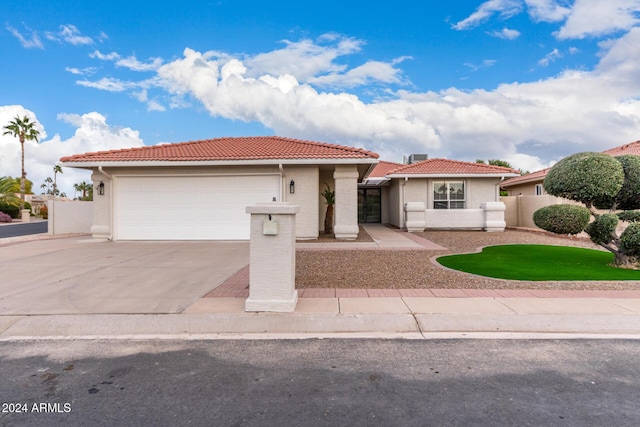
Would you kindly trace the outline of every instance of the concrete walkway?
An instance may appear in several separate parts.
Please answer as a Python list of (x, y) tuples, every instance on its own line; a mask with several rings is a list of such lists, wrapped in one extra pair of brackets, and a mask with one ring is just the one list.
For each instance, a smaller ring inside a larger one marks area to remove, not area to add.
[(335, 242), (299, 242), (295, 245), (297, 250), (350, 250), (354, 249), (361, 250), (442, 250), (446, 249), (426, 239), (415, 236), (410, 233), (399, 230), (395, 230), (380, 224), (363, 224), (362, 226), (373, 240), (373, 242), (357, 242), (353, 241)]

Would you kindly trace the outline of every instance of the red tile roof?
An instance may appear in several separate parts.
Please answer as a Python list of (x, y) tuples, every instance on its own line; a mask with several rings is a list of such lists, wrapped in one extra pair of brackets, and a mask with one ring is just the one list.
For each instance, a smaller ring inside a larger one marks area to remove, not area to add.
[(607, 150), (603, 151), (603, 153), (608, 154), (612, 156), (631, 155), (640, 155), (640, 141), (636, 141), (628, 144), (623, 145)]
[(545, 169), (509, 179), (504, 181), (501, 185), (501, 187), (508, 187), (529, 182), (536, 182), (544, 180), (545, 177), (550, 168), (545, 168)]
[(387, 175), (500, 175), (519, 174), (514, 169), (498, 166), (476, 163), (436, 158), (419, 162), (409, 165), (402, 166), (387, 173)]
[(80, 162), (90, 163), (144, 161), (223, 161), (281, 159), (374, 159), (378, 158), (378, 154), (362, 149), (338, 145), (272, 136), (262, 137), (230, 137), (161, 145), (80, 154), (60, 158), (61, 162), (69, 163)]
[(386, 176), (389, 172), (400, 167), (404, 166), (403, 164), (399, 163), (384, 161), (381, 160), (373, 169), (366, 178), (382, 178)]
[[(503, 182), (500, 186), (506, 188), (515, 185), (531, 182), (542, 182), (550, 168), (546, 168), (532, 173), (509, 179)], [(612, 156), (633, 155), (640, 155), (640, 141), (629, 143), (603, 151), (601, 152)]]

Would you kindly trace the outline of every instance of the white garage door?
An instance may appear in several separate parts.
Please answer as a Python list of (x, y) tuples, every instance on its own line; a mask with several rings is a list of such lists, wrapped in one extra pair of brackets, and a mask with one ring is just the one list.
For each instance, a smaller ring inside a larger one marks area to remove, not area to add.
[(280, 177), (276, 175), (241, 175), (234, 176), (118, 177), (114, 197), (114, 211), (115, 239), (120, 240), (248, 240), (250, 232), (250, 215), (245, 212), (246, 206), (261, 202), (280, 200)]

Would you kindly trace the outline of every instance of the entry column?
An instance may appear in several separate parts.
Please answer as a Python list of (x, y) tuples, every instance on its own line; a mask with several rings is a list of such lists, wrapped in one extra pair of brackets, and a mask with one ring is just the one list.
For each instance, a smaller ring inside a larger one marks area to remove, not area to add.
[(295, 252), (295, 216), (299, 211), (299, 206), (280, 202), (260, 203), (246, 208), (246, 212), (251, 214), (250, 247), (250, 280), (249, 297), (245, 303), (245, 311), (294, 312), (297, 303), (298, 295), (295, 286), (295, 271), (296, 267)]
[(335, 219), (334, 234), (337, 239), (356, 240), (359, 231), (358, 224), (358, 215), (357, 206), (358, 188), (357, 184), (359, 176), (356, 165), (337, 165), (334, 172), (335, 188)]

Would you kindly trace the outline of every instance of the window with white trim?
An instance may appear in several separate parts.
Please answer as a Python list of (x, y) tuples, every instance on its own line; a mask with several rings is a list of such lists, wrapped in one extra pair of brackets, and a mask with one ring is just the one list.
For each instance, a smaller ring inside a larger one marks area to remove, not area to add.
[(543, 195), (544, 193), (543, 189), (543, 185), (541, 184), (536, 184), (535, 187), (535, 195)]
[(465, 209), (466, 205), (466, 200), (465, 181), (437, 181), (433, 183), (434, 197), (434, 209)]

